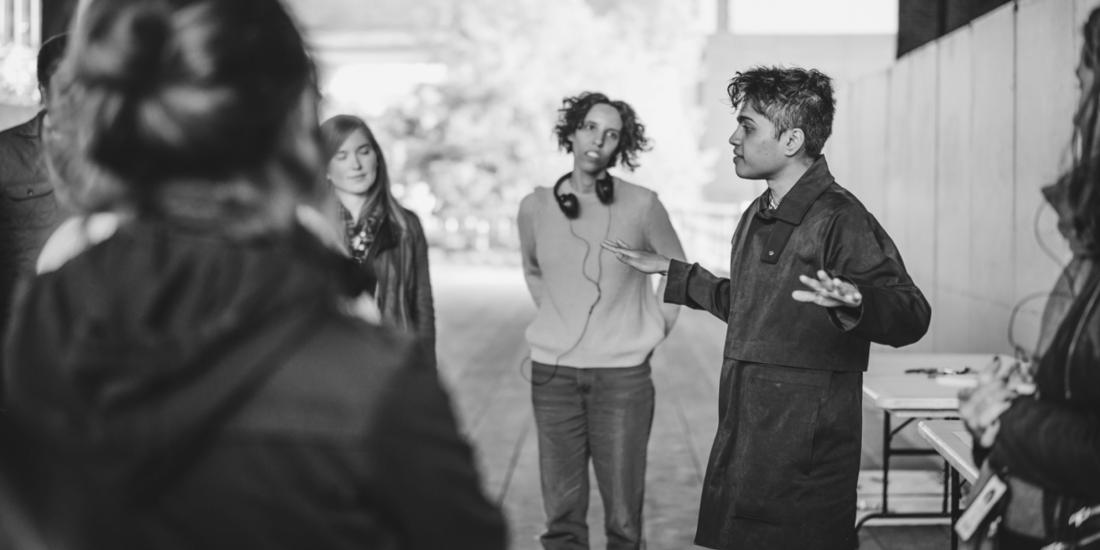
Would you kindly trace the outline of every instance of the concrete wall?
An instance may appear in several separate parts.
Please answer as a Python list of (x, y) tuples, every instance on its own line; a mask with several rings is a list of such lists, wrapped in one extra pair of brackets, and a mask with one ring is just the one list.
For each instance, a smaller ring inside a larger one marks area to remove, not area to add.
[(886, 69), (840, 88), (841, 100), (852, 107), (839, 113), (829, 155), (839, 181), (859, 195), (896, 241), (911, 273), (933, 303), (931, 334), (910, 349), (961, 352), (1010, 352), (1010, 321), (1018, 305), (1011, 338), (1029, 349), (1034, 347), (1043, 298), (1025, 299), (1047, 292), (1069, 254), (1055, 228), (1053, 211), (1043, 207), (1039, 188), (1053, 181), (1067, 165), (1077, 89), (1074, 70), (1079, 54), (1081, 24), (1099, 0), (1014, 0), (940, 39), (911, 52)]

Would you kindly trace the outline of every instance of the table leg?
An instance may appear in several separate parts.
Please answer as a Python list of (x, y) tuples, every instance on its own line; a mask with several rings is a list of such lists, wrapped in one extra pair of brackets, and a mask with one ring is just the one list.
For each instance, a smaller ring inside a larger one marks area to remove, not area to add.
[(896, 518), (927, 519), (936, 518), (948, 519), (947, 488), (948, 478), (944, 477), (944, 501), (939, 512), (906, 512), (894, 513), (889, 511), (889, 480), (892, 457), (896, 455), (907, 456), (920, 456), (937, 454), (935, 450), (929, 449), (893, 448), (892, 440), (895, 435), (917, 419), (917, 417), (907, 418), (894, 429), (890, 411), (883, 409), (882, 474), (882, 503), (880, 511), (864, 515), (856, 524), (857, 531), (873, 519)]
[(891, 440), (893, 435), (891, 429), (891, 417), (889, 412), (884, 411), (883, 418), (883, 451), (882, 455), (883, 467), (882, 492), (882, 504), (881, 513), (888, 513), (888, 487), (891, 452)]
[(949, 481), (950, 477), (950, 473), (952, 469), (949, 463), (945, 459), (943, 462), (943, 488), (941, 509), (945, 515), (949, 513), (949, 499), (950, 485)]
[(952, 493), (951, 502), (951, 523), (950, 527), (951, 545), (951, 550), (957, 550), (959, 543), (958, 536), (954, 529), (954, 525), (960, 515), (961, 488), (962, 484), (958, 471), (951, 467), (950, 477), (951, 493)]

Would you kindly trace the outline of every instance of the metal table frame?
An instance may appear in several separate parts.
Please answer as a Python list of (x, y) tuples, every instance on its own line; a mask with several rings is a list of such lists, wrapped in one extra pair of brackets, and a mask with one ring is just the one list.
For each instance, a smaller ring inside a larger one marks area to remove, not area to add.
[[(860, 529), (869, 521), (880, 519), (923, 519), (952, 518), (949, 502), (952, 489), (947, 482), (950, 476), (951, 469), (948, 463), (944, 460), (944, 477), (945, 481), (941, 511), (935, 512), (893, 512), (889, 510), (889, 476), (891, 459), (896, 456), (939, 456), (938, 452), (931, 448), (898, 448), (893, 446), (893, 438), (902, 430), (915, 421), (935, 419), (950, 419), (957, 418), (956, 407), (948, 410), (900, 411), (883, 409), (882, 484), (882, 510), (864, 516), (856, 523), (856, 530)], [(904, 420), (898, 427), (892, 427), (892, 420), (894, 416)]]
[[(898, 456), (939, 456), (934, 448), (898, 448), (893, 445), (893, 438), (914, 421), (958, 418), (957, 387), (939, 385), (926, 375), (905, 373), (906, 369), (928, 367), (979, 370), (989, 363), (995, 354), (886, 353), (872, 355), (869, 361), (869, 369), (864, 378), (863, 393), (883, 412), (882, 473), (882, 510), (862, 517), (856, 524), (857, 531), (870, 521), (881, 519), (955, 519), (958, 512), (957, 498), (961, 484), (949, 462), (944, 461), (944, 488), (941, 510), (924, 512), (892, 512), (889, 508), (889, 476), (891, 458)], [(901, 420), (900, 426), (893, 427), (894, 419)]]
[[(949, 466), (949, 483), (951, 491), (950, 508), (950, 514), (952, 525), (958, 520), (961, 512), (960, 502), (963, 482), (974, 483), (979, 475), (979, 471), (970, 458), (971, 448), (968, 441), (955, 435), (959, 432), (966, 432), (961, 422), (950, 422), (942, 420), (935, 421), (920, 421), (919, 430), (922, 437), (931, 444), (940, 455), (944, 458), (945, 464)], [(951, 550), (958, 549), (958, 534), (952, 528), (951, 533)]]

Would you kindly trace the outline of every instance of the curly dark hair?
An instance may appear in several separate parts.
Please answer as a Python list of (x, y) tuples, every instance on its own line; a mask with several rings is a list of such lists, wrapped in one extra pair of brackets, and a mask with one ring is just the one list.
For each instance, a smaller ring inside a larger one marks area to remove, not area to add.
[(830, 134), (835, 111), (835, 102), (831, 80), (828, 76), (814, 69), (767, 67), (754, 67), (748, 71), (736, 73), (726, 89), (734, 108), (739, 108), (747, 102), (776, 126), (776, 138), (784, 131), (795, 128), (801, 129), (805, 135), (805, 150), (811, 158), (817, 158)]
[(583, 123), (588, 111), (597, 104), (607, 104), (616, 109), (621, 117), (623, 126), (618, 147), (611, 159), (609, 166), (615, 166), (621, 158), (622, 164), (630, 170), (636, 169), (639, 165), (637, 158), (639, 152), (651, 150), (651, 144), (645, 133), (645, 126), (638, 118), (633, 108), (626, 102), (619, 100), (612, 100), (602, 92), (582, 92), (580, 95), (563, 98), (558, 123), (554, 126), (560, 149), (572, 154), (573, 148), (569, 138)]

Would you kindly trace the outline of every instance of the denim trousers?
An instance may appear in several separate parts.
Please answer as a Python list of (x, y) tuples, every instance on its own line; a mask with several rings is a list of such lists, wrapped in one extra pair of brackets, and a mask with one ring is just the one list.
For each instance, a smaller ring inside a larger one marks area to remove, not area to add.
[(642, 516), (648, 441), (654, 413), (654, 392), (649, 361), (638, 366), (622, 368), (578, 368), (534, 363), (532, 367), (532, 400), (538, 436), (541, 484), (544, 508), (547, 519), (546, 531), (539, 539), (546, 550), (589, 549), (587, 521), (589, 492), (588, 462), (590, 457), (605, 512), (605, 527), (608, 549), (640, 549), (643, 541)]

